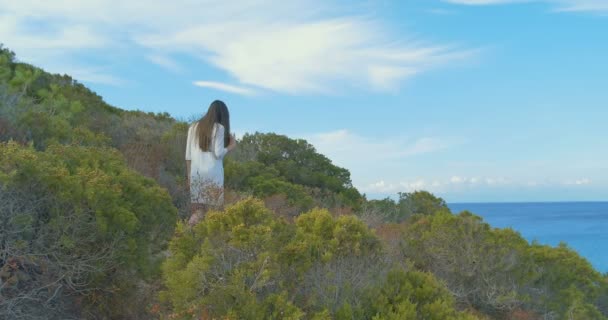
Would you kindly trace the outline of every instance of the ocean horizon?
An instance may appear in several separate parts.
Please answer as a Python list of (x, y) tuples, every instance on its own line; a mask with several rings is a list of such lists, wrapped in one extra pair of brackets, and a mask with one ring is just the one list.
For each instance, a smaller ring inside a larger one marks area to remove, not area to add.
[(448, 203), (448, 207), (455, 213), (467, 210), (481, 217), (494, 228), (505, 228), (509, 227), (520, 233), (529, 243), (535, 240), (542, 244), (557, 246), (560, 242), (564, 242), (591, 263), (595, 269), (603, 273), (608, 272), (608, 256), (606, 252), (608, 248), (608, 201), (563, 201), (558, 202), (470, 202)]

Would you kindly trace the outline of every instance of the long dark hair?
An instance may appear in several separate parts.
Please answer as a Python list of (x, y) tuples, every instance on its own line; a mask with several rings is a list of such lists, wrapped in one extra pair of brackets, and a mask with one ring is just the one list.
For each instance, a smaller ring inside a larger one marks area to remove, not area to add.
[(217, 123), (221, 124), (224, 128), (224, 147), (228, 146), (230, 142), (230, 122), (228, 109), (225, 103), (219, 100), (216, 100), (211, 103), (207, 112), (198, 122), (197, 130), (196, 134), (199, 140), (199, 145), (202, 151), (209, 151), (212, 143), (212, 132), (214, 124)]

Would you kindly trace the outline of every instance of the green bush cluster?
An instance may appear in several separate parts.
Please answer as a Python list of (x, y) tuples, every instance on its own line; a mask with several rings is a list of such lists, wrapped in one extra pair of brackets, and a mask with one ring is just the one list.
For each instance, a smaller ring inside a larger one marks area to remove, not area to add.
[(163, 265), (163, 275), (167, 289), (160, 295), (170, 305), (173, 318), (196, 319), (205, 316), (213, 318), (244, 319), (471, 319), (473, 317), (454, 310), (454, 300), (442, 284), (430, 274), (393, 267), (386, 259), (381, 242), (362, 222), (353, 216), (334, 217), (326, 210), (316, 209), (300, 215), (292, 225), (278, 218), (258, 200), (246, 199), (220, 212), (210, 212), (205, 220), (191, 229), (180, 223), (170, 246), (171, 255)]
[[(176, 218), (176, 211), (168, 194), (151, 179), (145, 178), (128, 168), (120, 154), (114, 149), (78, 146), (51, 145), (44, 151), (37, 151), (32, 147), (10, 142), (0, 144), (0, 192), (7, 201), (0, 205), (0, 220), (3, 230), (0, 235), (0, 266), (5, 266), (11, 260), (20, 261), (21, 265), (47, 265), (36, 277), (40, 279), (39, 286), (56, 286), (58, 295), (79, 297), (85, 309), (106, 314), (115, 312), (113, 304), (124, 298), (134, 298), (127, 293), (139, 280), (157, 276), (159, 272), (160, 254), (172, 234)], [(2, 285), (0, 289), (0, 296), (4, 296), (9, 287)], [(40, 303), (34, 299), (28, 303)]]
[(605, 296), (608, 285), (606, 278), (593, 269), (590, 263), (564, 244), (557, 247), (529, 243), (513, 230), (492, 228), (478, 216), (466, 211), (456, 215), (441, 211), (436, 214), (414, 216), (404, 230), (402, 254), (412, 261), (418, 269), (430, 272), (445, 282), (460, 304), (470, 306), (494, 317), (507, 317), (515, 310), (523, 309), (544, 318), (557, 319), (606, 319), (606, 314), (601, 313), (602, 291)]
[[(244, 171), (255, 170), (263, 176), (276, 178), (297, 186), (301, 186), (311, 189), (321, 189), (329, 191), (337, 195), (338, 203), (331, 204), (359, 208), (364, 199), (352, 185), (349, 171), (336, 166), (325, 156), (316, 152), (315, 148), (303, 139), (291, 139), (285, 136), (272, 133), (257, 133), (251, 134), (245, 134), (239, 143), (239, 147), (231, 157), (238, 164), (245, 167)], [(234, 174), (227, 173), (227, 179), (244, 179), (249, 176), (239, 171)], [(255, 183), (250, 187), (255, 190)]]

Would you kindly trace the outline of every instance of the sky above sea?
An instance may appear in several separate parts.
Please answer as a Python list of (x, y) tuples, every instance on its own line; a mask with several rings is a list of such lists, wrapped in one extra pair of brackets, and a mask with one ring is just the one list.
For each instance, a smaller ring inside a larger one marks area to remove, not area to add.
[(132, 1), (70, 0), (54, 2), (0, 0), (0, 42), (17, 54), (18, 59), (57, 73), (67, 73), (88, 86), (112, 105), (126, 109), (168, 113), (186, 121), (202, 115), (214, 99), (224, 100), (231, 110), (232, 127), (239, 136), (247, 132), (274, 132), (307, 140), (335, 163), (350, 170), (354, 185), (373, 199), (421, 189), (429, 190), (451, 202), (486, 201), (565, 201), (608, 200), (608, 62), (608, 0), (468, 0), (286, 1), (280, 0)]

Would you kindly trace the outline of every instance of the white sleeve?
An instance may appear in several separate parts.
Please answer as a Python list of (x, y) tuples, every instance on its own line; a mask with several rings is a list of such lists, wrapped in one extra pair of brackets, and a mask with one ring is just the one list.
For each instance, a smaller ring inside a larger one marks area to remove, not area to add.
[(215, 127), (216, 128), (214, 137), (213, 146), (213, 152), (216, 158), (219, 159), (223, 159), (224, 156), (227, 152), (227, 150), (224, 145), (225, 145), (225, 139), (224, 141), (225, 131), (224, 126), (220, 124), (216, 124)]
[(191, 146), (193, 138), (192, 134), (193, 135), (192, 131), (193, 126), (190, 126), (188, 130), (187, 141), (186, 147), (185, 160), (191, 160)]

